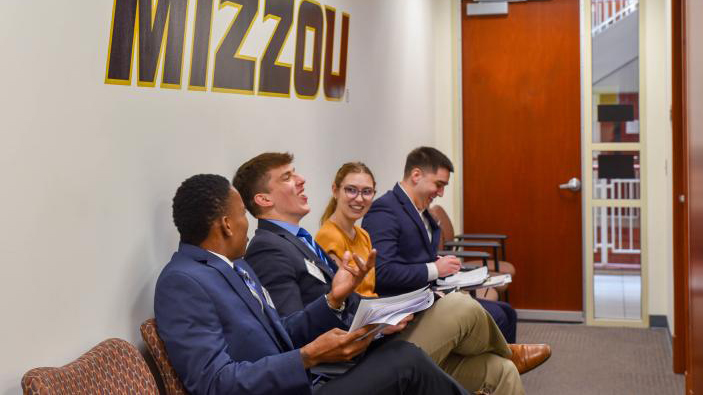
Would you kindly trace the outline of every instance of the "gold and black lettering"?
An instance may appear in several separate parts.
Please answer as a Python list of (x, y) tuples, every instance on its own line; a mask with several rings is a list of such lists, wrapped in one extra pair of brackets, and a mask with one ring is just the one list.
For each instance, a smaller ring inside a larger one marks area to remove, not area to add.
[(234, 1), (220, 0), (220, 9), (229, 6), (235, 7), (238, 11), (217, 48), (215, 58), (213, 85), (213, 91), (246, 94), (254, 94), (256, 69), (256, 58), (239, 54), (244, 42), (258, 13), (259, 0), (238, 0)]
[(339, 72), (335, 72), (331, 69), (333, 65), (335, 22), (336, 11), (333, 7), (325, 6), (326, 20), (325, 60), (324, 77), (323, 79), (325, 96), (327, 100), (337, 101), (341, 100), (344, 94), (346, 81), (349, 28), (349, 16), (346, 12), (342, 14), (342, 24), (340, 50)]
[[(156, 72), (161, 58), (163, 58), (162, 88), (180, 88), (183, 58), (183, 52), (188, 0), (155, 0), (156, 4), (151, 0), (115, 0), (105, 83), (130, 85), (131, 81), (131, 69), (135, 38), (138, 43), (138, 86), (155, 86)], [(138, 34), (134, 33), (137, 28)]]
[[(300, 98), (307, 99), (314, 99), (317, 95), (319, 89), (321, 69), (322, 41), (324, 22), (322, 8), (319, 3), (312, 0), (302, 0), (299, 6), (296, 41), (295, 64), (294, 74), (296, 95)], [(306, 30), (314, 30), (313, 61), (313, 65), (311, 69), (305, 67), (304, 63), (305, 59)]]
[(210, 48), (210, 41), (212, 25), (213, 9), (213, 0), (197, 0), (195, 16), (191, 62), (189, 89), (206, 91), (207, 81), (208, 61)]
[(294, 7), (294, 0), (265, 0), (265, 9), (264, 20), (273, 19), (277, 21), (276, 27), (265, 49), (260, 63), (259, 82), (258, 94), (267, 96), (290, 97), (290, 85), (292, 64), (282, 63), (278, 59), (290, 33), (293, 21)]

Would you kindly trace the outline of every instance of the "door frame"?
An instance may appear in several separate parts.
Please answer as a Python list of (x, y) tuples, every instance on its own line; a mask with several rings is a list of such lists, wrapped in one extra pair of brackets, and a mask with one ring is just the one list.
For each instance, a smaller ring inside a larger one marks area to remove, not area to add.
[[(674, 289), (680, 292), (674, 292), (674, 329), (672, 338), (673, 346), (673, 372), (678, 373), (686, 373), (690, 368), (687, 349), (689, 322), (688, 310), (689, 298), (689, 200), (688, 177), (689, 149), (686, 122), (686, 60), (685, 41), (686, 35), (685, 0), (672, 0), (672, 136), (673, 208), (673, 253)], [(679, 202), (679, 196), (684, 196), (684, 202)]]
[[(646, 71), (646, 62), (644, 20), (646, 13), (646, 2), (640, 1), (638, 6), (639, 52), (639, 143), (593, 143), (592, 134), (593, 129), (592, 108), (592, 67), (591, 0), (580, 0), (581, 23), (582, 105), (582, 209), (584, 289), (584, 296), (586, 324), (594, 326), (649, 327), (648, 275), (647, 220), (647, 180), (646, 151), (647, 118), (644, 114), (647, 92), (645, 81)], [(641, 288), (640, 299), (641, 310), (640, 320), (595, 318), (593, 250), (593, 207), (636, 207), (640, 209)], [(610, 151), (639, 151), (640, 163), (640, 200), (593, 200), (593, 185), (592, 154), (593, 150)]]

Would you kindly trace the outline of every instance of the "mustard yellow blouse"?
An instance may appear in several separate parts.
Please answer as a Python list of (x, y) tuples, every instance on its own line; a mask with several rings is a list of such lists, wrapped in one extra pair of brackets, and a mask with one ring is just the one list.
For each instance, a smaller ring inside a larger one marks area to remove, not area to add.
[[(354, 226), (355, 232), (355, 237), (352, 241), (334, 222), (327, 220), (323, 224), (316, 235), (315, 240), (328, 254), (333, 254), (341, 259), (346, 250), (356, 254), (366, 261), (372, 249), (372, 245), (369, 234), (365, 230), (358, 226)], [(368, 272), (362, 283), (357, 287), (356, 292), (364, 296), (371, 297), (379, 296), (374, 292), (375, 288), (375, 267)]]

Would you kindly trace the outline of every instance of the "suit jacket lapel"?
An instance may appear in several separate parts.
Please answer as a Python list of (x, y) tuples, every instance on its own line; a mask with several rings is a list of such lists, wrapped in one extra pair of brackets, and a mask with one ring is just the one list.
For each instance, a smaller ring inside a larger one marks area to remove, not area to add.
[(420, 217), (420, 215), (412, 202), (407, 195), (401, 188), (399, 184), (396, 184), (393, 191), (397, 199), (398, 199), (404, 210), (410, 217), (415, 224), (422, 235), (422, 239), (428, 251), (433, 251), (431, 242), (426, 228), (424, 223)]
[(286, 349), (291, 351), (294, 347), (290, 336), (281, 323), (279, 315), (275, 308), (268, 304), (269, 299), (270, 299), (261, 282), (256, 275), (255, 271), (249, 265), (244, 259), (239, 259), (233, 264), (237, 265), (247, 271), (254, 281), (257, 287), (257, 291), (264, 297), (264, 311), (269, 320), (268, 322), (271, 324), (278, 333), (278, 339), (284, 342), (288, 348)]
[(436, 255), (438, 248), (439, 242), (441, 235), (441, 229), (437, 223), (427, 210), (424, 213), (429, 222), (432, 232), (431, 249), (432, 255)]
[(311, 250), (303, 241), (286, 230), (275, 224), (265, 220), (259, 220), (259, 227), (274, 232), (294, 245), (307, 259), (311, 261), (325, 274), (325, 277), (329, 283), (334, 275), (326, 264), (320, 260), (316, 253)]
[[(235, 270), (219, 258), (208, 254), (207, 260), (207, 264), (220, 272), (238, 295), (245, 303), (254, 316), (258, 319), (267, 332), (281, 350), (287, 350), (282, 346), (271, 325), (275, 325), (276, 320), (271, 320), (271, 324), (269, 324), (269, 319), (265, 317), (260, 304), (252, 294), (248, 287), (240, 277), (235, 272)], [(266, 301), (262, 299), (262, 303), (266, 304)]]

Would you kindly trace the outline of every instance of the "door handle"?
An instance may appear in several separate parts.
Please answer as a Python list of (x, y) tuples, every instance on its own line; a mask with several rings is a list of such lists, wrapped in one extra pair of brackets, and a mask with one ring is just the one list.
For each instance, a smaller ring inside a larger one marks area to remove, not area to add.
[(575, 192), (580, 191), (581, 187), (581, 183), (579, 179), (575, 177), (572, 177), (567, 183), (561, 184), (559, 185), (559, 189), (563, 189), (573, 191)]

